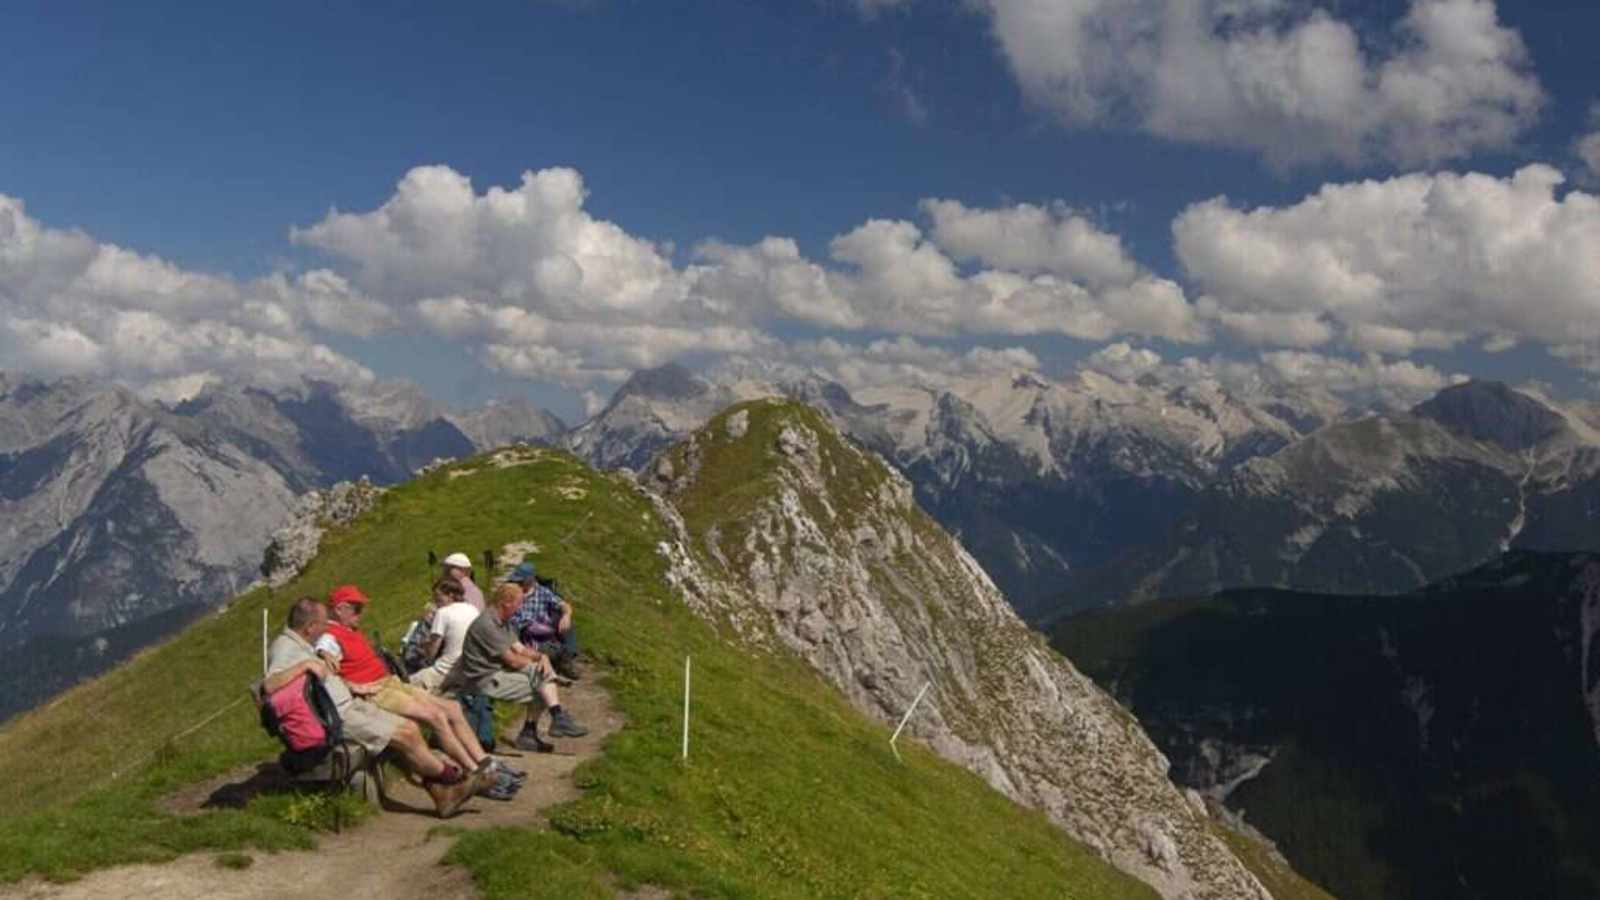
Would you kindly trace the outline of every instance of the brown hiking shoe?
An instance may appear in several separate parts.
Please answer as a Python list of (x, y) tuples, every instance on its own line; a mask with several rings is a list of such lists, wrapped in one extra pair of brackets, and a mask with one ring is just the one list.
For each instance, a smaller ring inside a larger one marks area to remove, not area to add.
[(452, 784), (430, 781), (424, 787), (435, 804), (439, 818), (448, 818), (458, 810), (482, 786), (482, 779), (476, 775), (471, 775)]

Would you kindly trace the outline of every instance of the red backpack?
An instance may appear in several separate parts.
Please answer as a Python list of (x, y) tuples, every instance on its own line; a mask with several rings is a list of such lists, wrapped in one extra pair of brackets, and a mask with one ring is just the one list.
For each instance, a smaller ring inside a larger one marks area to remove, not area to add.
[(340, 741), (342, 733), (342, 721), (321, 679), (308, 673), (303, 673), (262, 699), (260, 710), (262, 727), (270, 734), (282, 741), (286, 749), (279, 759), (285, 769), (294, 772), (308, 771), (320, 764)]

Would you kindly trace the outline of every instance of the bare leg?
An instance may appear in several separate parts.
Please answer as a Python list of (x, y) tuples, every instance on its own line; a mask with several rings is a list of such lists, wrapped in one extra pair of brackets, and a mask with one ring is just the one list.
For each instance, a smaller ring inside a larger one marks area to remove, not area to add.
[(389, 746), (399, 754), (402, 760), (413, 773), (426, 779), (436, 779), (444, 774), (445, 767), (427, 745), (418, 727), (412, 721), (402, 721), (395, 731), (391, 738)]
[(467, 721), (459, 703), (445, 698), (430, 698), (441, 710), (447, 718), (449, 730), (453, 732), (475, 765), (481, 761), (487, 754), (478, 739), (475, 731)]
[(467, 772), (475, 769), (482, 756), (481, 751), (477, 758), (471, 756), (456, 735), (444, 710), (436, 704), (408, 695), (385, 697), (384, 709), (414, 722), (431, 727), (443, 751)]

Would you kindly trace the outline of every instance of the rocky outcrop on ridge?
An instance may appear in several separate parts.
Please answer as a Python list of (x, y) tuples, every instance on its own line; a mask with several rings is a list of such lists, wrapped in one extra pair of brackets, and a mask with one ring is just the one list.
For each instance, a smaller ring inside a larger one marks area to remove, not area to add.
[(374, 506), (384, 492), (383, 488), (375, 486), (367, 478), (354, 482), (341, 482), (325, 491), (311, 491), (301, 496), (289, 521), (273, 533), (264, 553), (260, 568), (261, 574), (271, 588), (282, 587), (294, 578), (316, 556), (323, 536), (327, 530), (348, 525)]
[(1167, 777), (1167, 763), (1132, 717), (1022, 623), (973, 557), (917, 507), (910, 483), (878, 457), (848, 442), (815, 410), (790, 402), (758, 401), (724, 412), (645, 470), (642, 489), (658, 491), (679, 539), (662, 545), (673, 580), (693, 608), (751, 643), (787, 647), (809, 662), (863, 710), (887, 723), (898, 719), (925, 684), (931, 687), (908, 730), (942, 756), (967, 767), (1016, 802), (1041, 810), (1066, 831), (1169, 898), (1268, 898), (1267, 891), (1222, 842), (1198, 797), (1185, 796)]

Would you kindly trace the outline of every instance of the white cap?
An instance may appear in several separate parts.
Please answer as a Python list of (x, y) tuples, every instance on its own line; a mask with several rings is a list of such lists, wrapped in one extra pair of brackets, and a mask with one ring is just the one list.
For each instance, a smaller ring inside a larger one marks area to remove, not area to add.
[(456, 567), (466, 569), (472, 569), (472, 564), (471, 559), (464, 553), (456, 552), (446, 556), (443, 560), (443, 565), (451, 567)]

